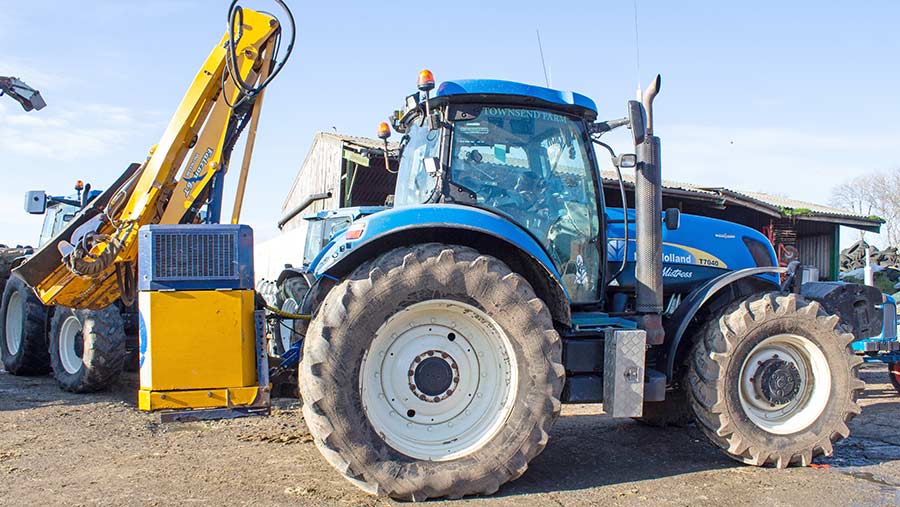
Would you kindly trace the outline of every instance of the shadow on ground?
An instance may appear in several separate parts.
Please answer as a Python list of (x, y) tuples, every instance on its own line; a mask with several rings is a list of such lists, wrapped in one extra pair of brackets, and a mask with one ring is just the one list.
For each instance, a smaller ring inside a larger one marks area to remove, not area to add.
[(564, 416), (558, 420), (551, 434), (550, 442), (544, 452), (533, 461), (523, 479), (505, 486), (500, 492), (502, 496), (535, 493), (585, 489), (603, 486), (741, 466), (712, 447), (696, 428), (664, 428), (650, 427), (634, 421), (615, 420), (597, 413)]
[(52, 376), (17, 377), (10, 375), (0, 368), (0, 411), (27, 409), (51, 405), (60, 406), (76, 406), (100, 403), (121, 402), (136, 407), (137, 401), (138, 378), (137, 373), (124, 373), (118, 381), (107, 391), (89, 394), (76, 394), (62, 391)]

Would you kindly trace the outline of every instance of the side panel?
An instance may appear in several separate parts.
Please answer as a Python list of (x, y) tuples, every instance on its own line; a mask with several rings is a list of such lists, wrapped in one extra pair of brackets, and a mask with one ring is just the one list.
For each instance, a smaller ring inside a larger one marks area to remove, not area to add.
[(193, 291), (142, 291), (139, 295), (141, 331), (140, 389), (147, 391), (160, 391), (229, 388), (255, 386), (257, 382), (254, 310), (254, 292), (250, 290), (219, 291), (215, 290)]
[[(679, 292), (688, 290), (707, 280), (715, 278), (727, 272), (750, 268), (777, 265), (775, 252), (767, 238), (754, 229), (730, 222), (696, 215), (682, 214), (680, 228), (673, 230), (663, 229), (663, 278), (666, 292)], [(626, 252), (624, 236), (623, 208), (607, 208), (610, 223), (608, 227), (608, 261), (613, 270), (617, 270)], [(636, 249), (636, 235), (633, 209), (629, 209), (627, 265), (619, 279), (619, 286), (629, 288), (634, 286), (634, 256)], [(753, 245), (758, 251), (757, 256), (761, 258), (756, 260), (748, 245)], [(766, 278), (777, 284), (777, 277), (765, 273)]]

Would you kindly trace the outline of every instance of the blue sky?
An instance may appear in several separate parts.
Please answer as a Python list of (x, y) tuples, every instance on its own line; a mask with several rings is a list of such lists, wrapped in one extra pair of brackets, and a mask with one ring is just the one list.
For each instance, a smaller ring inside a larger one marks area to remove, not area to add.
[[(663, 90), (657, 102), (657, 131), (663, 140), (663, 169), (665, 179), (771, 193), (826, 203), (833, 186), (867, 170), (900, 167), (898, 150), (900, 102), (893, 90), (900, 77), (900, 44), (895, 34), (900, 15), (898, 2), (675, 2), (639, 0), (641, 79), (645, 85), (656, 72), (663, 74)], [(413, 91), (417, 71), (427, 66), (438, 80), (473, 77), (497, 78), (544, 84), (534, 29), (540, 29), (554, 87), (584, 92), (597, 102), (601, 117), (622, 117), (626, 100), (634, 97), (636, 85), (633, 1), (572, 1), (563, 3), (466, 0), (442, 4), (419, 2), (304, 2), (288, 0), (299, 23), (298, 41), (291, 61), (267, 92), (244, 210), (244, 220), (255, 228), (258, 240), (274, 236), (282, 202), (316, 131), (336, 129), (342, 133), (373, 136), (376, 126)], [(141, 161), (160, 135), (202, 61), (224, 32), (227, 1), (197, 0), (0, 1), (0, 75), (16, 75), (40, 89), (49, 107), (25, 115), (14, 101), (0, 97), (0, 243), (35, 243), (41, 219), (22, 212), (23, 193), (31, 188), (66, 194), (79, 177), (103, 189), (131, 161)], [(276, 10), (269, 2), (247, 1), (245, 6)], [(613, 138), (619, 150), (628, 149), (625, 136)]]

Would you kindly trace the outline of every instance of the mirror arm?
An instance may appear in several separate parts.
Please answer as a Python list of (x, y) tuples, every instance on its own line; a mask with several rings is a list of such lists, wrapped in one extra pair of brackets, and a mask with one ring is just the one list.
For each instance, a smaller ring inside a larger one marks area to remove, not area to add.
[(73, 200), (66, 198), (62, 197), (58, 197), (48, 196), (47, 199), (47, 205), (59, 203), (60, 204), (64, 204), (80, 208), (82, 205), (81, 201)]
[(617, 176), (622, 204), (623, 220), (623, 234), (624, 246), (622, 252), (622, 260), (618, 269), (614, 275), (608, 280), (607, 285), (620, 276), (624, 271), (627, 264), (627, 260), (629, 248), (629, 230), (628, 232), (629, 222), (627, 212), (628, 211), (624, 181), (622, 177), (621, 171), (616, 161), (617, 157), (612, 147), (607, 144), (592, 137), (592, 142), (604, 148), (610, 153)]
[(628, 118), (621, 118), (619, 119), (593, 123), (589, 125), (589, 132), (593, 135), (597, 134), (601, 135), (622, 126), (626, 126), (630, 123)]

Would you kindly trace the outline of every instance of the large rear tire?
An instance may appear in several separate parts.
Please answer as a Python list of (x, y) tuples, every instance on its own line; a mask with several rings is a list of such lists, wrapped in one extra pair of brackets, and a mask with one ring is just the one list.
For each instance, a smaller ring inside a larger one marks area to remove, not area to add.
[(863, 361), (854, 355), (849, 346), (854, 337), (839, 324), (839, 318), (824, 311), (819, 304), (793, 294), (770, 293), (753, 296), (723, 310), (706, 325), (693, 350), (688, 375), (689, 399), (698, 424), (712, 442), (736, 460), (757, 466), (772, 465), (783, 468), (791, 464), (808, 465), (815, 456), (834, 452), (832, 443), (849, 435), (848, 421), (861, 412), (856, 397), (865, 384), (858, 378), (858, 367)]
[(48, 309), (43, 305), (23, 279), (13, 275), (7, 282), (2, 293), (2, 304), (0, 304), (0, 353), (5, 371), (15, 375), (42, 375), (50, 371), (50, 360), (47, 351), (47, 321)]
[(78, 393), (94, 392), (105, 389), (123, 372), (126, 355), (126, 338), (123, 319), (116, 305), (111, 305), (101, 310), (79, 310), (63, 307), (57, 308), (51, 321), (50, 340), (50, 360), (55, 378), (63, 390)]
[(467, 247), (427, 244), (393, 250), (358, 268), (327, 295), (308, 332), (300, 374), (304, 416), (320, 452), (346, 478), (367, 492), (407, 500), (495, 493), (502, 484), (523, 474), (531, 460), (545, 448), (550, 428), (559, 413), (564, 371), (561, 361), (561, 342), (547, 308), (524, 278), (512, 272), (503, 262)]

